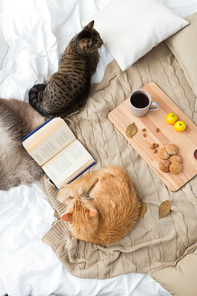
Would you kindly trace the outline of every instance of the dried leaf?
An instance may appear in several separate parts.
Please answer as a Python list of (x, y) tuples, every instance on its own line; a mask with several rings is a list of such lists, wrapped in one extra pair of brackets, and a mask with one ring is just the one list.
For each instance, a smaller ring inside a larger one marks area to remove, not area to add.
[(146, 204), (145, 203), (141, 203), (141, 206), (140, 215), (143, 219), (145, 213), (147, 209)]
[(167, 200), (162, 203), (161, 204), (159, 208), (159, 219), (164, 217), (168, 215), (171, 209), (170, 200)]
[(137, 133), (137, 129), (138, 131), (136, 124), (135, 126), (135, 122), (131, 124), (127, 127), (126, 131), (126, 135), (130, 138), (131, 138)]

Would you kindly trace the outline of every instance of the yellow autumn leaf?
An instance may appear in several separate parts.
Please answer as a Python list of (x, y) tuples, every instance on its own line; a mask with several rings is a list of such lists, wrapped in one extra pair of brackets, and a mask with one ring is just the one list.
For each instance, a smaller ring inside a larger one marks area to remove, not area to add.
[(135, 122), (131, 124), (127, 127), (126, 131), (126, 135), (130, 138), (131, 138), (137, 133), (137, 129), (138, 131), (136, 124), (135, 126)]
[(145, 203), (141, 203), (141, 206), (140, 215), (143, 219), (145, 213), (147, 209), (146, 204)]
[(170, 200), (167, 200), (162, 203), (161, 204), (159, 207), (159, 219), (160, 219), (168, 215), (171, 209)]

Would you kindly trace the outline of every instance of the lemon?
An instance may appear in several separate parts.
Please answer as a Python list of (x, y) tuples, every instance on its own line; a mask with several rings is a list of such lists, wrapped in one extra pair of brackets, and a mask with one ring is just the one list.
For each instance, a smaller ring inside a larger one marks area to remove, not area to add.
[(174, 125), (174, 129), (179, 132), (181, 132), (185, 130), (186, 129), (186, 125), (185, 122), (181, 121), (177, 121)]
[(177, 120), (177, 115), (173, 113), (168, 113), (170, 114), (167, 114), (166, 118), (166, 122), (169, 124), (174, 124)]

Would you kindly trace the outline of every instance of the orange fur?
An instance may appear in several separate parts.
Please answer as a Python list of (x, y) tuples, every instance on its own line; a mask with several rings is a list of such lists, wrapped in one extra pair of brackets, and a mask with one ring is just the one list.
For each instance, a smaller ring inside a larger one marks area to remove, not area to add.
[[(81, 179), (73, 181), (72, 183), (67, 185), (58, 192), (58, 199), (65, 204), (68, 200), (68, 206), (66, 212), (61, 218), (70, 224), (70, 229), (74, 236), (82, 240), (102, 245), (108, 243), (119, 240), (131, 231), (138, 219), (141, 205), (133, 185), (132, 181), (122, 167), (113, 166), (102, 168), (96, 172), (85, 176)], [(91, 200), (80, 197), (90, 191)], [(70, 196), (75, 198), (71, 200)]]

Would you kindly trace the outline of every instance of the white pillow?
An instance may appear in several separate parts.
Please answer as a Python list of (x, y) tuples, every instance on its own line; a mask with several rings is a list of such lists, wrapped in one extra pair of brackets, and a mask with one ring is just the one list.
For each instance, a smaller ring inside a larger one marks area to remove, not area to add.
[(157, 45), (164, 40), (189, 24), (189, 22), (175, 14), (168, 8), (157, 0), (113, 0), (112, 2), (94, 15), (87, 19), (82, 21), (82, 25), (84, 26), (94, 19), (95, 23), (94, 28), (99, 32), (104, 42), (104, 44), (119, 65), (122, 71), (126, 70), (131, 65)]

